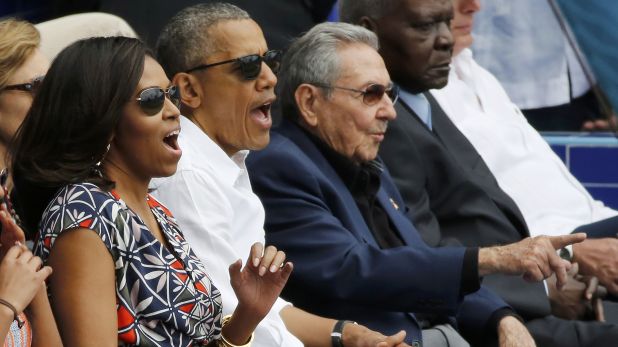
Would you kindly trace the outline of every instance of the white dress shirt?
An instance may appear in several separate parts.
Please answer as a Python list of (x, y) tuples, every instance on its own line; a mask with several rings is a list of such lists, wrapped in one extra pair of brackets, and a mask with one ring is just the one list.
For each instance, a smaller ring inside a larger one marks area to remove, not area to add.
[[(230, 157), (198, 127), (185, 117), (181, 117), (181, 131), (178, 141), (183, 153), (176, 172), (172, 177), (154, 179), (150, 186), (156, 190), (152, 194), (169, 208), (178, 221), (181, 229), (195, 253), (202, 259), (212, 280), (220, 291), (223, 301), (223, 314), (231, 314), (238, 303), (230, 282), (228, 266), (239, 258), (246, 264), (252, 244), (256, 242), (265, 243), (263, 226), (265, 214), (259, 198), (253, 193), (245, 165), (245, 161), (248, 151), (241, 151)], [(262, 347), (283, 346), (287, 347), (302, 346), (301, 342), (288, 332), (279, 314), (282, 309), (291, 304), (279, 298), (269, 313), (256, 328), (253, 346)]]
[(579, 226), (615, 216), (618, 212), (607, 207), (601, 202), (593, 199), (584, 187), (568, 170), (563, 163), (537, 131), (532, 128), (516, 106), (511, 101), (497, 79), (475, 62), (469, 49), (464, 49), (453, 61), (448, 84), (444, 89), (430, 91), (449, 117), (473, 145), (485, 161), (501, 187), (516, 203), (520, 209), (533, 236), (542, 234), (555, 235), (569, 233)]

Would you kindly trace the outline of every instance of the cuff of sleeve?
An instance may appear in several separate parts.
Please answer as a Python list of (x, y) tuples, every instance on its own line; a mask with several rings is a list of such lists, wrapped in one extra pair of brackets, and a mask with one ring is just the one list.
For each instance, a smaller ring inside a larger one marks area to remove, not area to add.
[(479, 248), (472, 247), (465, 250), (462, 267), (461, 284), (460, 286), (461, 290), (461, 295), (463, 296), (467, 294), (475, 292), (480, 289), (480, 284), (481, 282), (478, 273), (478, 262)]
[(487, 329), (494, 332), (496, 335), (498, 330), (498, 326), (503, 317), (511, 316), (514, 317), (523, 323), (524, 323), (523, 319), (517, 314), (515, 312), (512, 308), (508, 307), (504, 307), (499, 309), (492, 314), (487, 322)]

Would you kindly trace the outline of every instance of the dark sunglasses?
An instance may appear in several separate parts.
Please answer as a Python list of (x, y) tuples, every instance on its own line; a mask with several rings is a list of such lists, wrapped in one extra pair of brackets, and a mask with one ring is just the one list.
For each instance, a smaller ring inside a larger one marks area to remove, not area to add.
[(5, 86), (2, 90), (16, 90), (28, 92), (32, 94), (33, 95), (35, 95), (43, 81), (44, 77), (45, 76), (39, 76), (37, 77), (36, 77), (30, 82)]
[(264, 62), (271, 69), (274, 74), (278, 73), (281, 64), (282, 52), (281, 50), (269, 50), (262, 56), (255, 54), (245, 56), (229, 60), (209, 64), (205, 64), (194, 67), (185, 71), (185, 73), (190, 73), (194, 71), (206, 69), (215, 66), (231, 63), (238, 63), (242, 75), (245, 80), (253, 80), (257, 78), (261, 72), (262, 62)]
[(398, 86), (392, 83), (387, 86), (379, 84), (372, 84), (368, 86), (365, 90), (361, 90), (350, 88), (330, 85), (326, 84), (318, 83), (309, 83), (322, 88), (339, 89), (359, 93), (363, 96), (363, 103), (369, 106), (372, 106), (380, 102), (385, 94), (389, 97), (393, 104), (395, 104), (399, 97), (399, 90)]
[(145, 113), (152, 116), (160, 112), (163, 108), (166, 96), (177, 107), (179, 107), (181, 100), (179, 88), (176, 86), (172, 86), (166, 89), (158, 87), (150, 87), (140, 91), (139, 96), (136, 100), (138, 101), (140, 106)]

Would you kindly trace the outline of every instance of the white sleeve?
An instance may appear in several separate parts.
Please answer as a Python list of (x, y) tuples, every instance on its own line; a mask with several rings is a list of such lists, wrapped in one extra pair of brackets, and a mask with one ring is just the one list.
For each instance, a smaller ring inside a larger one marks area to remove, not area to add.
[[(234, 248), (231, 238), (231, 222), (234, 217), (234, 211), (229, 200), (224, 193), (208, 174), (200, 174), (192, 170), (181, 170), (171, 177), (163, 179), (157, 179), (152, 183), (156, 190), (151, 193), (170, 210), (177, 220), (181, 229), (193, 251), (203, 262), (209, 275), (220, 292), (222, 297), (224, 314), (231, 314), (238, 303), (237, 299), (230, 283), (228, 268), (230, 264), (240, 258), (245, 264), (248, 254), (238, 254)], [(253, 346), (259, 347), (274, 346), (302, 346), (301, 342), (288, 332), (279, 314), (280, 310), (290, 304), (282, 299), (278, 299), (269, 313), (256, 328)]]

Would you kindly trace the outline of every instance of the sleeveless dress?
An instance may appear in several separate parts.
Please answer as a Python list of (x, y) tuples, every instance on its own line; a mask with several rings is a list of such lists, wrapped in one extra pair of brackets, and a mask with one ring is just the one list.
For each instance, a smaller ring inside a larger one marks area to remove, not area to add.
[(11, 324), (3, 345), (5, 347), (30, 347), (32, 343), (32, 329), (30, 324), (25, 314), (21, 312), (20, 318), (24, 323), (20, 330), (17, 320), (14, 320)]
[(208, 276), (204, 266), (191, 250), (170, 211), (152, 197), (147, 197), (148, 204), (170, 246), (169, 250), (155, 238), (137, 214), (130, 210), (114, 191), (107, 192), (90, 183), (66, 185), (50, 203), (43, 214), (34, 252), (46, 262), (56, 239), (65, 230), (83, 228), (95, 231), (112, 256), (115, 266), (118, 331), (118, 346), (194, 346), (205, 345), (221, 336), (221, 295)]

